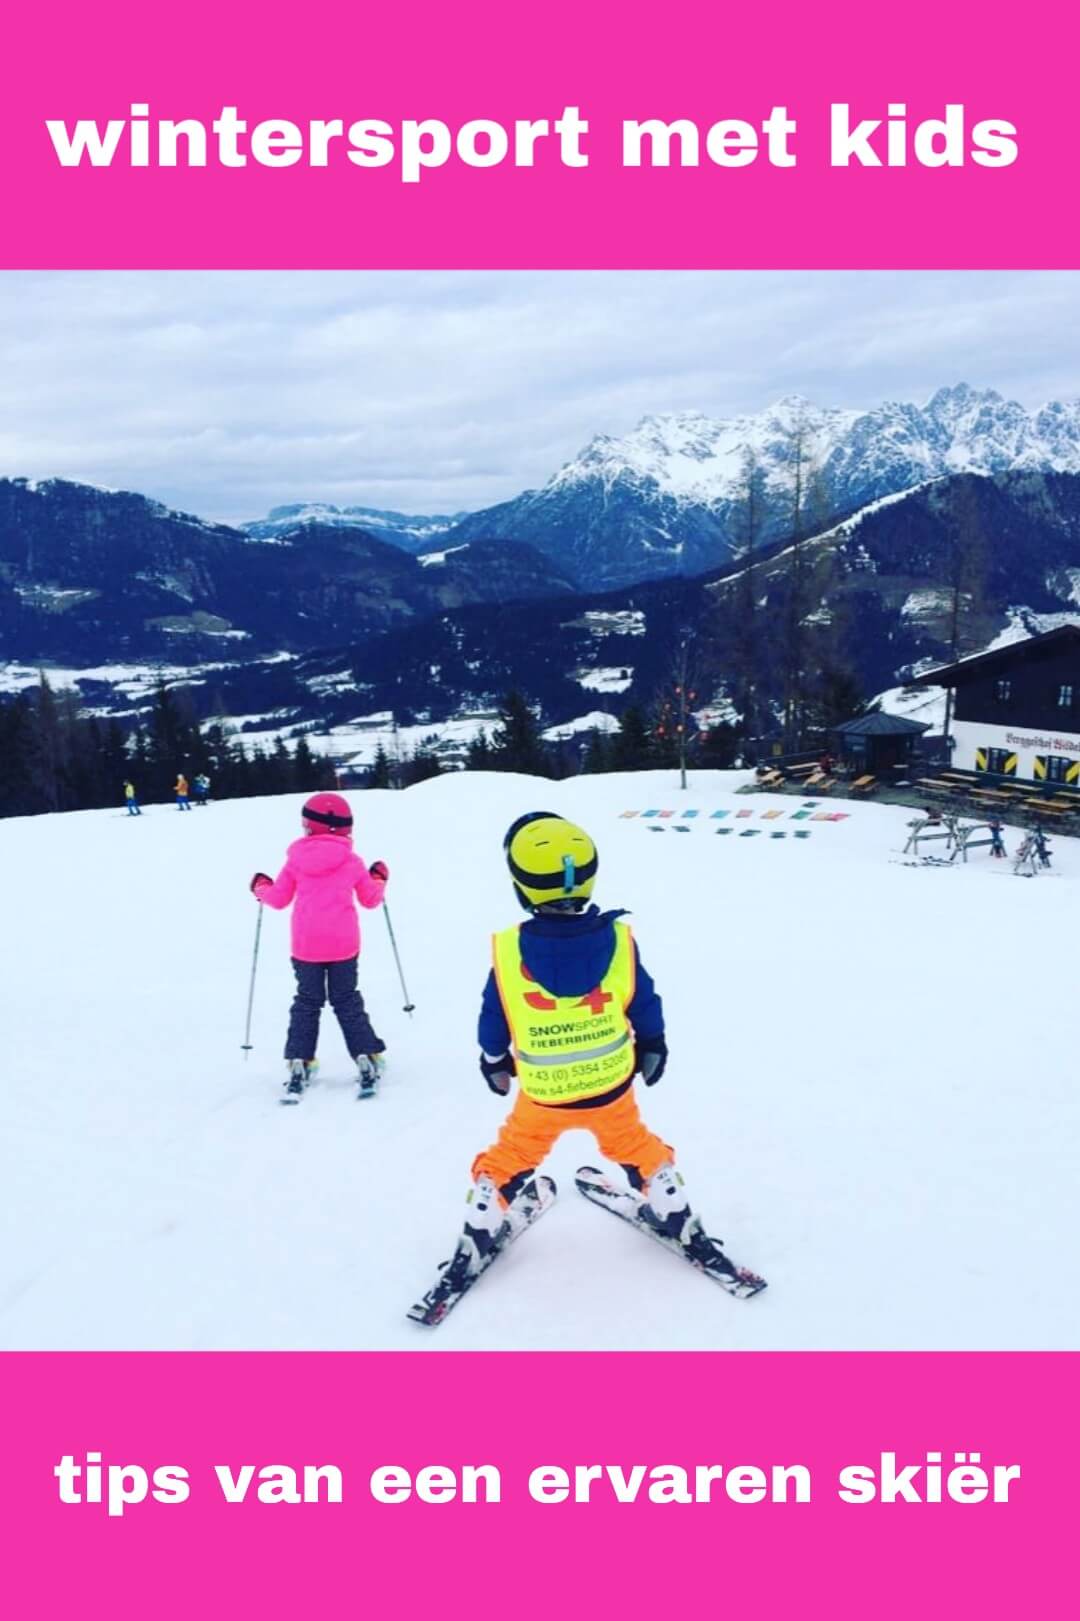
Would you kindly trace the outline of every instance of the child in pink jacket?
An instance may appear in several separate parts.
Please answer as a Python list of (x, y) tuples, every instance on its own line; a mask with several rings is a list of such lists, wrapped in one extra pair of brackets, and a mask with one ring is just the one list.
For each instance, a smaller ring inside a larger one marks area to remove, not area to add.
[(256, 872), (249, 885), (258, 902), (280, 910), (295, 901), (291, 922), (291, 954), (298, 988), (291, 1009), (285, 1053), (290, 1072), (286, 1084), (288, 1093), (299, 1096), (314, 1066), (321, 1009), (329, 998), (351, 1056), (357, 1064), (361, 1096), (371, 1096), (382, 1068), (385, 1045), (373, 1029), (357, 984), (360, 933), (356, 902), (371, 909), (382, 904), (389, 872), (384, 863), (376, 861), (369, 869), (352, 847), (352, 815), (346, 799), (334, 793), (318, 793), (309, 798), (302, 810), (303, 836), (288, 847), (285, 865), (275, 880)]

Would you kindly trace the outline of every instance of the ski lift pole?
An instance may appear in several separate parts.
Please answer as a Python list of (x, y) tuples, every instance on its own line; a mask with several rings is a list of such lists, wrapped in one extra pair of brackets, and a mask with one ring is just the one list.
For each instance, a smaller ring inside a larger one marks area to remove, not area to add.
[(387, 903), (383, 900), (382, 909), (387, 926), (398, 975), (404, 999), (403, 1011), (411, 1015), (415, 1007), (409, 998), (395, 936)]
[(262, 921), (264, 908), (261, 902), (258, 906), (258, 911), (251, 970), (244, 1042), (241, 1046), (246, 1058), (252, 1049), (251, 1030), (256, 974), (260, 942)]

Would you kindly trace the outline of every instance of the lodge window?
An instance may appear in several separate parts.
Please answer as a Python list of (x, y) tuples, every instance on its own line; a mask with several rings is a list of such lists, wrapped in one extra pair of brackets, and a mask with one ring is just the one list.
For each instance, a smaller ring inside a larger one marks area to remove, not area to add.
[(988, 760), (987, 769), (992, 773), (1000, 775), (1015, 774), (1016, 766), (1016, 754), (1010, 750), (991, 747), (988, 751)]
[(1069, 709), (1073, 708), (1074, 694), (1074, 688), (1072, 684), (1063, 684), (1059, 686), (1058, 695), (1058, 707)]
[(1011, 681), (1007, 678), (997, 679), (995, 686), (995, 698), (997, 702), (1004, 703), (1009, 701), (1011, 693)]
[(1047, 759), (1047, 780), (1057, 783), (1075, 783), (1078, 775), (1077, 762), (1065, 756), (1059, 756), (1049, 755)]

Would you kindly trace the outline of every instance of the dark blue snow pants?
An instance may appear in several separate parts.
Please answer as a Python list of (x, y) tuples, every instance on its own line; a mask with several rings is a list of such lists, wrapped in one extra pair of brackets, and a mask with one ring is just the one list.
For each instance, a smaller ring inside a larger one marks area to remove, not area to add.
[(321, 1010), (328, 998), (338, 1021), (350, 1056), (354, 1058), (361, 1054), (374, 1054), (385, 1050), (385, 1044), (374, 1032), (357, 984), (358, 958), (328, 963), (315, 963), (292, 959), (297, 985), (297, 991), (291, 1008), (285, 1055), (286, 1059), (312, 1059), (316, 1056)]

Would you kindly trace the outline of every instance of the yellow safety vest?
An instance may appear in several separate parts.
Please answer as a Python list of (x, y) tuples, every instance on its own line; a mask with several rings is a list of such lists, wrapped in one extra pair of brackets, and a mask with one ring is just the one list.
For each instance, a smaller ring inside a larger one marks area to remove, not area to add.
[(635, 991), (635, 954), (630, 926), (615, 922), (616, 948), (602, 983), (583, 997), (555, 997), (530, 977), (522, 958), (519, 924), (493, 935), (494, 970), (502, 1007), (510, 1029), (518, 1079), (525, 1094), (540, 1103), (557, 1104), (600, 1095), (627, 1081), (634, 1072), (634, 1040), (627, 1010)]

